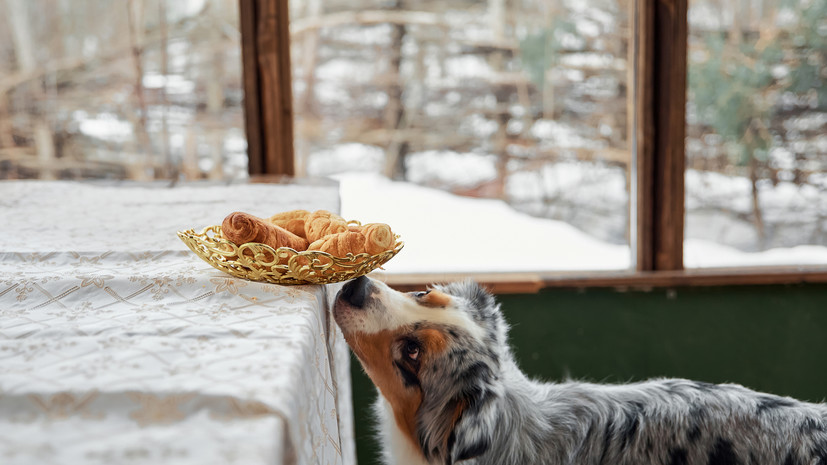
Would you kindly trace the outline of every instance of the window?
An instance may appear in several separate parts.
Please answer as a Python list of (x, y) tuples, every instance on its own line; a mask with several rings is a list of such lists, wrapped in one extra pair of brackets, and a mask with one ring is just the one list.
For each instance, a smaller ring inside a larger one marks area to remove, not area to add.
[(827, 3), (819, 0), (736, 2), (713, 0), (692, 0), (689, 5), (688, 99), (687, 106), (686, 226), (685, 261), (687, 267), (827, 264), (827, 87)]
[[(483, 281), (529, 283), (519, 289), (555, 286), (827, 282), (827, 210), (824, 0), (770, 1), (732, 4), (721, 0), (642, 0), (434, 2), (387, 1), (291, 0), (170, 2), (161, 0), (50, 2), (7, 0), (0, 16), (0, 178), (233, 179), (275, 174), (339, 175), (347, 195), (367, 196), (345, 215), (370, 220), (381, 206), (428, 226), (429, 237), (401, 231), (409, 246), (393, 263), (418, 253), (413, 244), (442, 244), (439, 260), (403, 263), (411, 273), (487, 272)], [(444, 221), (464, 226), (465, 236), (440, 233)], [(415, 216), (402, 198), (415, 199), (426, 206)], [(343, 165), (361, 167), (360, 176), (337, 174)], [(406, 274), (399, 283), (434, 279)], [(513, 240), (485, 241), (484, 233)], [(522, 259), (504, 264), (503, 253)]]
[(290, 2), (295, 130), (296, 173), (311, 176), (336, 175), (341, 183), (345, 216), (389, 222), (403, 235), (407, 249), (385, 267), (390, 272), (499, 272), (571, 270), (622, 270), (631, 268), (629, 199), (632, 152), (630, 143), (632, 58), (629, 3), (624, 1), (564, 2), (449, 1), (441, 2), (295, 0)]
[(53, 179), (99, 178), (148, 180), (157, 179), (230, 179), (247, 177), (246, 139), (244, 133), (238, 5), (236, 1), (214, 0), (179, 2), (152, 0), (67, 2), (10, 0), (0, 5), (0, 178), (30, 178)]

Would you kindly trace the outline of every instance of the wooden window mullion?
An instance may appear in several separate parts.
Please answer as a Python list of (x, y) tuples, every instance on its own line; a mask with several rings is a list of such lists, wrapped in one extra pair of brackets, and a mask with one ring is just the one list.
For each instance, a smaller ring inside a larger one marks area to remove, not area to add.
[(284, 175), (291, 176), (295, 174), (293, 144), (293, 113), (290, 56), (288, 0), (239, 0), (240, 12), (243, 75), (245, 98), (244, 108), (249, 160), (249, 171), (251, 175)]
[(636, 47), (635, 116), (636, 194), (636, 259), (638, 271), (673, 271), (683, 269), (685, 136), (686, 81), (687, 65), (687, 0), (637, 0), (634, 14)]

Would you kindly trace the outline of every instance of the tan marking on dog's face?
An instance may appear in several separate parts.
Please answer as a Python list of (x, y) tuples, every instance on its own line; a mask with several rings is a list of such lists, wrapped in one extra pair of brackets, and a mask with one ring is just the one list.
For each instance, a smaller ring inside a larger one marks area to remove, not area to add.
[(433, 290), (429, 291), (421, 297), (417, 299), (420, 304), (425, 306), (432, 307), (439, 307), (444, 308), (450, 306), (452, 302), (452, 298), (451, 296), (441, 292)]
[(427, 329), (423, 329), (415, 333), (415, 335), (420, 342), (424, 351), (423, 358), (423, 362), (433, 362), (434, 358), (443, 352), (447, 348), (448, 342), (445, 334), (437, 329), (429, 328)]
[(422, 397), (420, 389), (406, 387), (394, 364), (394, 346), (402, 335), (399, 331), (382, 331), (377, 333), (368, 334), (364, 333), (357, 333), (346, 336), (347, 341), (361, 362), (367, 374), (391, 406), (398, 427), (412, 442), (418, 448), (418, 443), (415, 438), (416, 413), (421, 403)]
[[(392, 408), (397, 426), (416, 449), (420, 450), (416, 428), (416, 414), (422, 402), (422, 392), (419, 385), (407, 384), (400, 370), (404, 369), (418, 378), (418, 372), (433, 363), (448, 346), (447, 336), (440, 330), (435, 328), (427, 328), (411, 331), (404, 327), (394, 331), (386, 330), (375, 333), (345, 333), (345, 339), (359, 359), (368, 375)], [(411, 351), (412, 347), (418, 347), (416, 352)]]

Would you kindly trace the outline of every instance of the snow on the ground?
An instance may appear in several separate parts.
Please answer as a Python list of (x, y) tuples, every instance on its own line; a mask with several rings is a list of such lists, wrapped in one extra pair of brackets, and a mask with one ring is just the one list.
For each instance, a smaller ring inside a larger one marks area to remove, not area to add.
[[(752, 199), (752, 185), (748, 178), (740, 176), (730, 176), (713, 172), (704, 172), (690, 169), (686, 171), (687, 211), (712, 207), (744, 214), (751, 214), (753, 208)], [(818, 180), (814, 179), (811, 184), (797, 185), (791, 182), (782, 181), (773, 186), (769, 180), (761, 180), (758, 184), (761, 207), (765, 220), (783, 219), (787, 217), (793, 220), (803, 217), (817, 217), (817, 212), (827, 206), (827, 199), (815, 184)]]
[(497, 178), (497, 156), (492, 154), (460, 153), (449, 151), (430, 150), (409, 154), (406, 159), (406, 165), (407, 179), (417, 184), (436, 183), (442, 183), (448, 185), (472, 187)]
[[(467, 198), (410, 183), (391, 181), (377, 174), (367, 173), (344, 173), (334, 176), (340, 183), (342, 214), (345, 218), (369, 222), (383, 222), (389, 224), (405, 243), (403, 250), (383, 267), (387, 273), (513, 272), (577, 270), (628, 270), (632, 265), (630, 247), (600, 241), (564, 222), (534, 217), (517, 212), (500, 200)], [(827, 265), (827, 246), (802, 246), (749, 253), (709, 241), (689, 239), (685, 243), (685, 266), (689, 268), (778, 265)]]
[(144, 88), (151, 89), (159, 89), (163, 88), (168, 94), (192, 94), (196, 87), (196, 83), (191, 80), (186, 79), (181, 75), (163, 75), (158, 73), (146, 72), (141, 81)]
[(827, 247), (814, 245), (804, 245), (787, 248), (777, 248), (759, 252), (744, 252), (737, 249), (705, 240), (687, 239), (684, 243), (684, 267), (689, 268), (722, 267), (780, 266), (787, 265), (827, 265)]
[(574, 204), (605, 206), (616, 209), (626, 207), (628, 200), (626, 190), (625, 169), (596, 162), (571, 161), (546, 164), (536, 170), (510, 173), (507, 186), (510, 199), (515, 202), (528, 202), (532, 200), (547, 198), (565, 199)]
[(610, 244), (599, 241), (563, 222), (537, 218), (515, 211), (502, 201), (460, 197), (441, 191), (403, 182), (394, 182), (375, 174), (359, 173), (347, 173), (335, 176), (340, 183), (342, 216), (364, 222), (381, 222), (389, 224), (405, 243), (403, 250), (383, 267), (388, 273), (479, 272), (509, 272), (565, 270), (598, 270), (627, 269), (631, 264), (629, 247)]
[(132, 124), (122, 120), (118, 119), (117, 115), (110, 113), (101, 113), (91, 117), (87, 112), (79, 110), (73, 113), (73, 119), (78, 122), (80, 132), (88, 136), (93, 137), (112, 142), (125, 142), (134, 138), (134, 130)]
[(578, 130), (569, 124), (551, 120), (543, 119), (534, 123), (530, 130), (531, 135), (537, 138), (543, 146), (552, 147), (557, 149), (566, 148), (582, 148), (598, 150), (606, 147), (605, 141), (591, 139), (578, 133)]
[(312, 176), (327, 176), (344, 171), (349, 170), (368, 172), (381, 172), (384, 166), (385, 151), (376, 146), (356, 143), (336, 144), (329, 148), (315, 151), (308, 159), (306, 169), (308, 174)]

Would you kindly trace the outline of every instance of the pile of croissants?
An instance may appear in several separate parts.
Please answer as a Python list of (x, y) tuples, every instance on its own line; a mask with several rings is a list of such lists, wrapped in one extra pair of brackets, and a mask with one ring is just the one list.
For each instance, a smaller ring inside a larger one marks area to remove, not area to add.
[(340, 216), (325, 210), (318, 210), (312, 213), (306, 210), (294, 210), (277, 214), (266, 219), (242, 212), (234, 212), (227, 216), (222, 223), (221, 230), (227, 239), (238, 245), (253, 242), (265, 244), (275, 249), (282, 247), (289, 247), (297, 251), (311, 250), (325, 252), (338, 257), (343, 257), (350, 253), (355, 255), (363, 253), (374, 255), (394, 248), (396, 241), (393, 233), (387, 224), (373, 223), (362, 225), (350, 224)]

